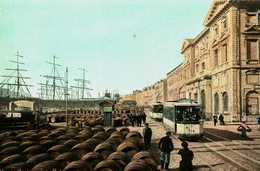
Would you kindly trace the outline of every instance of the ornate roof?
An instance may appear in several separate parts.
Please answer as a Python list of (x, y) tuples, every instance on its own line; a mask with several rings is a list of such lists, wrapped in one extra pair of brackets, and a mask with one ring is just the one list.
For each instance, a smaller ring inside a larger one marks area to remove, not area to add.
[(215, 16), (221, 12), (224, 8), (225, 7), (229, 4), (230, 0), (213, 0), (213, 2), (209, 9), (208, 14), (207, 14), (205, 19), (204, 20), (204, 25), (207, 26), (210, 22), (211, 21), (215, 18)]
[(185, 51), (185, 49), (191, 45), (193, 40), (194, 39), (185, 39), (182, 44), (181, 48), (181, 52)]

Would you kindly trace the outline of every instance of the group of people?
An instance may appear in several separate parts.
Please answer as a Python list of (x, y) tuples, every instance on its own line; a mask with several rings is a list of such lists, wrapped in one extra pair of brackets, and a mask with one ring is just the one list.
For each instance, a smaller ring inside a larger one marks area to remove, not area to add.
[(142, 123), (145, 124), (146, 122), (146, 114), (142, 111), (134, 113), (132, 113), (128, 114), (127, 116), (130, 122), (133, 127), (136, 126), (137, 126), (141, 127)]
[[(170, 137), (171, 133), (172, 132), (166, 132), (166, 136), (165, 136), (161, 138), (159, 143), (158, 146), (161, 152), (160, 155), (160, 161), (161, 169), (167, 169), (169, 168), (170, 158), (170, 154), (174, 149), (174, 145)], [(182, 159), (180, 162), (179, 170), (182, 171), (191, 171), (193, 168), (192, 162), (194, 155), (192, 151), (188, 148), (188, 143), (185, 141), (183, 141), (181, 145), (182, 145), (182, 149), (179, 150), (178, 153), (181, 157)], [(146, 150), (150, 148), (151, 144), (152, 131), (148, 123), (145, 123), (145, 127), (143, 131), (143, 133), (145, 148)]]
[(217, 124), (219, 119), (220, 126), (221, 125), (225, 125), (224, 118), (224, 117), (221, 113), (218, 117), (215, 113), (215, 115), (213, 115), (213, 118), (214, 126), (218, 125)]

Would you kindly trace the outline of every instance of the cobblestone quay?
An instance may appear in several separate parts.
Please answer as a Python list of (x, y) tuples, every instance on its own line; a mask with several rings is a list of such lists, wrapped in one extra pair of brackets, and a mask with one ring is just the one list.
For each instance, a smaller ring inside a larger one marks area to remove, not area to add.
[[(256, 122), (252, 122), (248, 123), (252, 131), (248, 133), (248, 138), (242, 138), (237, 130), (239, 124), (231, 124), (222, 126), (218, 124), (215, 128), (212, 122), (204, 122), (204, 128), (205, 133), (203, 138), (195, 141), (188, 141), (189, 147), (194, 153), (193, 166), (194, 164), (194, 170), (204, 171), (211, 170), (221, 171), (238, 170), (243, 170), (254, 171), (260, 170), (260, 126)], [(153, 120), (149, 118), (148, 119), (149, 126), (152, 128), (153, 133), (152, 138), (152, 146), (149, 151), (152, 153), (158, 164), (158, 169), (160, 168), (159, 164), (159, 160), (160, 152), (158, 148), (158, 143), (160, 138), (164, 136), (167, 129), (165, 129), (162, 123)], [(172, 138), (175, 148), (171, 154), (170, 169), (171, 171), (178, 170), (181, 157), (177, 154), (181, 146), (181, 140), (177, 136), (173, 134)], [(141, 134), (144, 127), (128, 127), (132, 130), (139, 131)]]

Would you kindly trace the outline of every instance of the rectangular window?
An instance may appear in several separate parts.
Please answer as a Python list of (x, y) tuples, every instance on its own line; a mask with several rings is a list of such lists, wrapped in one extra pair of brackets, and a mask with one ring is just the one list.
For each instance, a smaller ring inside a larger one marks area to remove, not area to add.
[(215, 67), (218, 66), (218, 49), (214, 50), (214, 63)]
[(248, 13), (247, 19), (247, 23), (250, 25), (256, 25), (257, 23), (257, 14), (255, 13), (250, 13), (249, 15)]
[(247, 59), (250, 60), (254, 60), (252, 61), (257, 60), (259, 59), (257, 54), (258, 42), (257, 40), (248, 40), (247, 43)]
[(199, 72), (199, 64), (196, 64), (196, 72)]
[(227, 29), (227, 19), (224, 19), (223, 22), (223, 30), (226, 31)]
[(202, 65), (202, 70), (205, 70), (205, 62), (203, 62)]
[(216, 25), (214, 29), (215, 31), (215, 35), (218, 36), (219, 32), (218, 26)]
[(227, 60), (227, 44), (223, 45), (223, 58), (224, 62), (227, 62), (228, 58)]
[(248, 84), (259, 85), (259, 75), (255, 74), (248, 74), (247, 77), (247, 82)]
[(198, 102), (198, 94), (196, 93), (194, 93), (194, 101), (197, 102)]

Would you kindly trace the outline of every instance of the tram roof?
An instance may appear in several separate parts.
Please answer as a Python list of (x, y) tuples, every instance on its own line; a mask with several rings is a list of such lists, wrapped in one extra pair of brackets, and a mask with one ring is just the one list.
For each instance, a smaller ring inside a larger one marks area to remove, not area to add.
[(201, 105), (196, 102), (190, 99), (179, 99), (181, 100), (173, 101), (168, 101), (163, 104), (166, 106), (172, 106), (170, 105), (177, 106), (199, 106)]

